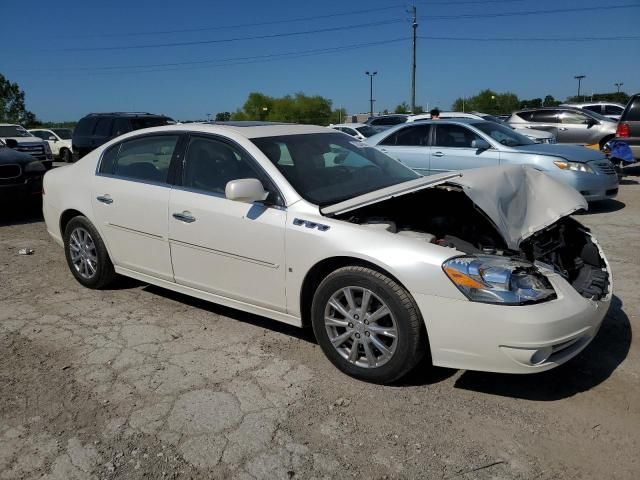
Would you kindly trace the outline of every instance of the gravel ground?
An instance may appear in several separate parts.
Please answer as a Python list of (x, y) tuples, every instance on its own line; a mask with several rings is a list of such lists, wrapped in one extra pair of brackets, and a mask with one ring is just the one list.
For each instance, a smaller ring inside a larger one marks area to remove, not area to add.
[[(631, 332), (638, 327), (640, 263), (636, 250), (640, 235), (640, 177), (627, 177), (618, 200), (598, 205), (579, 219), (594, 230), (613, 266), (616, 298), (598, 336), (583, 353), (563, 367), (531, 377), (421, 368), (399, 386), (387, 387), (364, 384), (343, 375), (330, 365), (308, 332), (124, 279), (111, 291), (92, 291), (80, 287), (67, 270), (62, 250), (49, 239), (41, 219), (24, 214), (0, 222), (0, 479), (45, 478), (53, 479), (224, 478), (253, 479), (337, 478), (550, 479), (637, 479), (640, 468), (640, 345)], [(34, 248), (33, 256), (17, 256), (21, 247)]]

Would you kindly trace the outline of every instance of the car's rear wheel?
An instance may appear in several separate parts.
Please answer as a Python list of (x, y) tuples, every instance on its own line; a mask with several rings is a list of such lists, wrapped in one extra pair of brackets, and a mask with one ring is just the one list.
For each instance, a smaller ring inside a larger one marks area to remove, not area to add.
[(60, 153), (60, 157), (61, 161), (68, 163), (72, 162), (72, 155), (70, 150), (65, 148), (66, 149), (61, 149)]
[(317, 341), (331, 362), (342, 371), (354, 377), (376, 383), (392, 383), (408, 373), (424, 356), (428, 348), (428, 342), (421, 315), (411, 296), (404, 288), (388, 276), (366, 267), (349, 266), (338, 269), (326, 277), (316, 291), (312, 306), (312, 324)]
[(76, 216), (69, 221), (65, 228), (64, 237), (65, 254), (69, 268), (77, 281), (86, 287), (94, 289), (103, 288), (113, 281), (116, 275), (113, 265), (109, 257), (105, 246), (98, 232), (88, 219), (83, 216)]

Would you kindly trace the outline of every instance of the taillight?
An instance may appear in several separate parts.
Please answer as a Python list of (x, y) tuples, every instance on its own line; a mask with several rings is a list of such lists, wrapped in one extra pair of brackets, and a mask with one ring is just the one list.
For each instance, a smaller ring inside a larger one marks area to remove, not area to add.
[(626, 123), (619, 123), (617, 127), (616, 134), (616, 136), (622, 138), (626, 138), (630, 137), (630, 128), (628, 124)]

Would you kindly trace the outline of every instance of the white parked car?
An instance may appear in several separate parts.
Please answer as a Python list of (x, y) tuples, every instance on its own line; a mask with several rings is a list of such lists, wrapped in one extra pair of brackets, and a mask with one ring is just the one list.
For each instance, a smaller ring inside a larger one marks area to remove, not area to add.
[(499, 372), (532, 373), (550, 369), (577, 355), (595, 336), (613, 295), (610, 270), (604, 255), (591, 233), (567, 215), (587, 205), (580, 194), (539, 171), (521, 166), (486, 168), (423, 177), (376, 149), (327, 128), (297, 125), (230, 125), (186, 124), (152, 128), (128, 133), (105, 144), (67, 168), (52, 170), (45, 175), (43, 209), (48, 231), (64, 249), (70, 270), (80, 283), (90, 288), (104, 287), (120, 274), (182, 293), (298, 326), (311, 325), (321, 349), (339, 369), (357, 378), (380, 383), (392, 382), (409, 372), (427, 353), (436, 366)]
[(35, 136), (20, 125), (16, 124), (6, 124), (0, 123), (0, 138), (6, 145), (15, 150), (30, 154), (36, 159), (41, 161), (46, 168), (50, 168), (53, 161), (53, 155), (48, 143)]
[(47, 142), (54, 156), (64, 162), (71, 162), (73, 150), (72, 149), (72, 129), (66, 128), (54, 128), (50, 129), (30, 129), (29, 132), (33, 135)]
[[(503, 120), (498, 117), (488, 114), (477, 112), (470, 113), (466, 112), (440, 112), (439, 118), (446, 119), (465, 118), (488, 121), (500, 124), (515, 130), (519, 133), (525, 136), (536, 143), (547, 144), (556, 144), (556, 138), (554, 134), (550, 132), (524, 127), (519, 127), (516, 125), (512, 125)], [(427, 120), (431, 119), (431, 114), (418, 114), (410, 117), (408, 122), (414, 122), (420, 120)]]
[(361, 123), (351, 123), (347, 124), (333, 124), (328, 127), (340, 131), (358, 139), (363, 140), (376, 134), (379, 132), (369, 125)]

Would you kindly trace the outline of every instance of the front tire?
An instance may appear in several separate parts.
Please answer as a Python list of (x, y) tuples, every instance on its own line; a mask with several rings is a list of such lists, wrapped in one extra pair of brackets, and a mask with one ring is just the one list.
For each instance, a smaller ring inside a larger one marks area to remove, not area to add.
[(114, 268), (102, 239), (96, 229), (85, 216), (76, 216), (69, 221), (65, 228), (64, 237), (65, 256), (71, 272), (79, 283), (88, 288), (95, 289), (103, 288), (113, 281), (116, 275)]
[(399, 379), (411, 371), (425, 355), (428, 349), (428, 342), (422, 317), (413, 299), (404, 288), (388, 276), (366, 267), (349, 266), (338, 269), (326, 277), (316, 290), (312, 305), (312, 325), (317, 340), (324, 353), (335, 366), (345, 373), (356, 378), (374, 383), (389, 384)]

